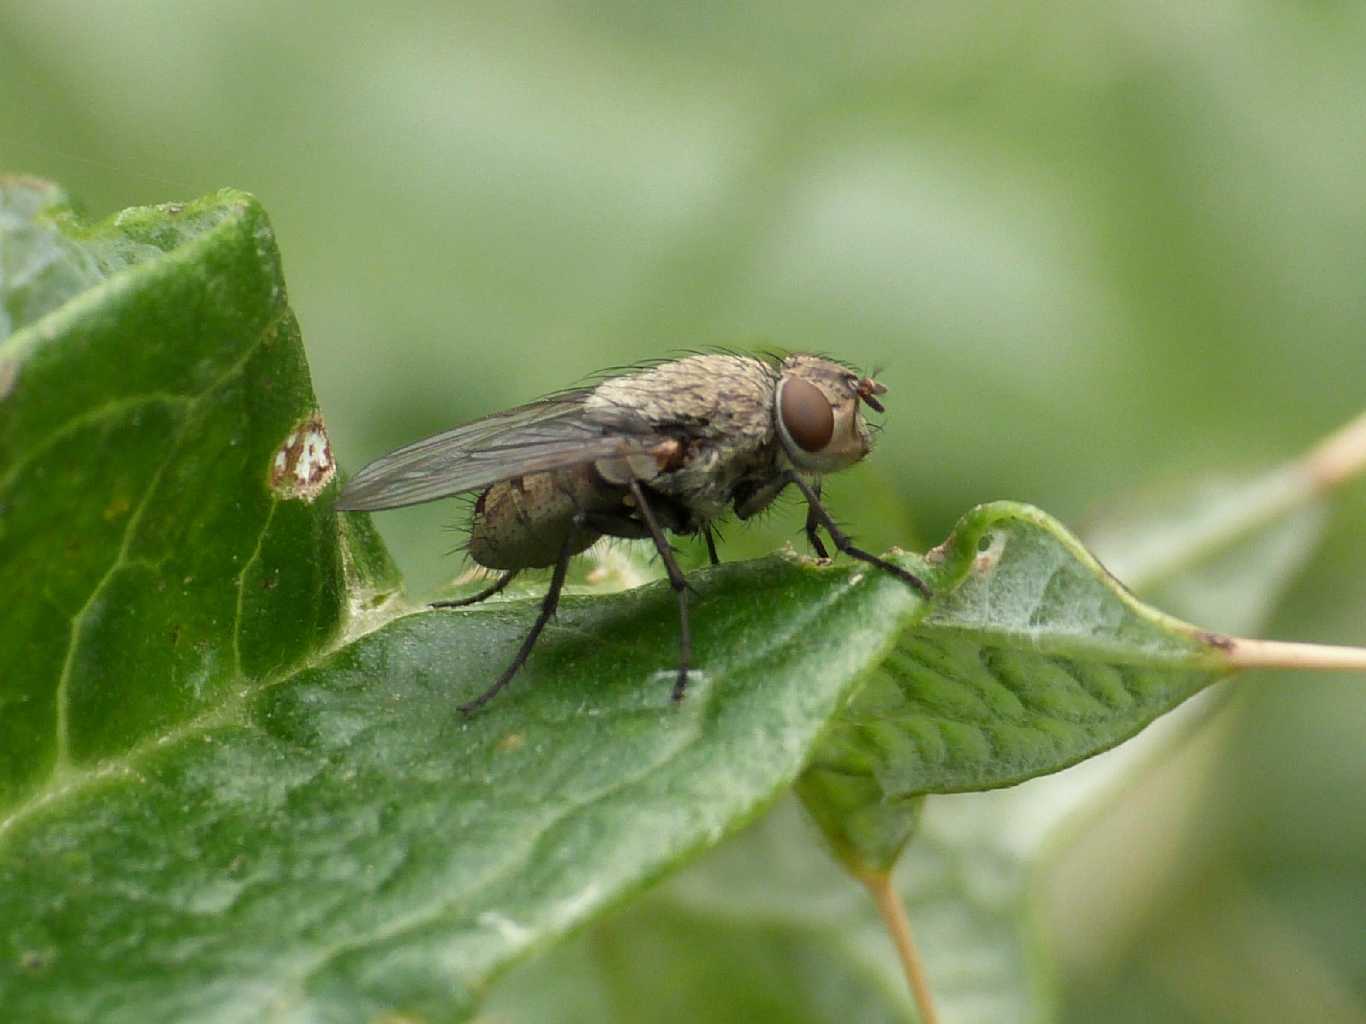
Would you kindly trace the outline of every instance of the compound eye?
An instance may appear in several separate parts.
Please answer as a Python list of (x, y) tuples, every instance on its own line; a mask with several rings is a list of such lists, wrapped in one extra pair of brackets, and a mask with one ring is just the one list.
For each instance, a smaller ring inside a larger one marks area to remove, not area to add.
[(798, 377), (787, 377), (782, 384), (780, 399), (780, 414), (782, 425), (793, 442), (806, 452), (819, 452), (828, 445), (834, 433), (834, 414), (830, 402), (816, 386)]

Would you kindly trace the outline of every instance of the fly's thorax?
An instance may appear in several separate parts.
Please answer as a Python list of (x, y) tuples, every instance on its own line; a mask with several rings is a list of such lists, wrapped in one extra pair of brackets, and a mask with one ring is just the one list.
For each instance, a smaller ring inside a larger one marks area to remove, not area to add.
[(531, 474), (493, 484), (476, 499), (467, 551), (477, 564), (494, 569), (544, 568), (555, 565), (568, 537), (573, 555), (586, 550), (601, 534), (575, 525), (574, 518), (579, 511), (606, 511), (620, 507), (624, 489), (605, 484), (590, 464), (559, 471)]
[[(779, 374), (772, 361), (735, 354), (703, 354), (663, 363), (648, 369), (602, 382), (585, 405), (607, 418), (631, 411), (647, 429), (670, 435), (678, 446), (672, 457), (653, 466), (636, 467), (636, 477), (689, 510), (694, 521), (703, 522), (723, 516), (739, 481), (770, 471), (778, 447), (771, 414)], [(612, 468), (599, 463), (606, 477), (614, 479)]]
[(608, 420), (626, 413), (650, 429), (688, 440), (750, 449), (772, 441), (771, 406), (778, 377), (774, 365), (760, 358), (730, 354), (703, 354), (667, 362), (600, 383), (585, 402), (586, 411)]

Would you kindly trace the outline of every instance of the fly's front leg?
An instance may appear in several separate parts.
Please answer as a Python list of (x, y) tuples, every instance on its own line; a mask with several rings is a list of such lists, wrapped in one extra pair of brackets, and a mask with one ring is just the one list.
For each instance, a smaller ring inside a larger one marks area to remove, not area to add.
[[(825, 559), (829, 557), (828, 553), (816, 530), (820, 524), (815, 511), (815, 506), (808, 499), (808, 507), (804, 530), (810, 545), (820, 559)], [(821, 486), (818, 480), (811, 488), (818, 502), (821, 494)]]
[(687, 592), (688, 588), (686, 580), (661, 529), (638, 481), (632, 479), (629, 484), (631, 494), (668, 573), (670, 583), (677, 595), (680, 618), (680, 657), (677, 676), (671, 695), (673, 701), (680, 701), (685, 694), (692, 651), (688, 614)]
[[(734, 507), (738, 518), (745, 520), (770, 506), (787, 486), (797, 480), (796, 475), (790, 472), (776, 477), (759, 487), (737, 498)], [(803, 487), (804, 493), (808, 493), (808, 510), (804, 530), (810, 546), (819, 558), (826, 559), (829, 555), (817, 532), (817, 527), (822, 524), (810, 502), (807, 488)], [(818, 503), (821, 490), (819, 482), (812, 487)]]
[(855, 546), (847, 535), (840, 529), (820, 502), (819, 491), (797, 474), (790, 471), (786, 475), (787, 479), (801, 490), (808, 503), (808, 522), (813, 520), (825, 529), (840, 552), (884, 570), (914, 587), (926, 598), (933, 598), (933, 592), (925, 582), (909, 571)]

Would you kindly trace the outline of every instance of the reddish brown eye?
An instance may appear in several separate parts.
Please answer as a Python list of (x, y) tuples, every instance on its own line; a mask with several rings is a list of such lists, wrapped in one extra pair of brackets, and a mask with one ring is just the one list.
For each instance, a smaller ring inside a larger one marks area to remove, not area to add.
[(816, 386), (800, 378), (788, 376), (783, 383), (780, 399), (780, 412), (782, 423), (792, 441), (805, 451), (816, 452), (825, 448), (832, 438), (834, 430), (834, 415), (830, 402)]

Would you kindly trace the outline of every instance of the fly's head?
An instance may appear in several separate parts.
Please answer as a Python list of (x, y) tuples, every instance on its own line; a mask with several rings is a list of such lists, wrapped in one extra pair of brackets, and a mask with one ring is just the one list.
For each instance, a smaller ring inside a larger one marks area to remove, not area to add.
[(861, 377), (846, 366), (812, 355), (792, 355), (780, 364), (773, 413), (777, 432), (786, 453), (795, 467), (802, 472), (821, 475), (847, 468), (865, 457), (872, 448), (871, 435), (861, 413), (864, 404), (879, 412), (885, 411), (876, 397), (886, 392), (886, 388), (869, 377)]

